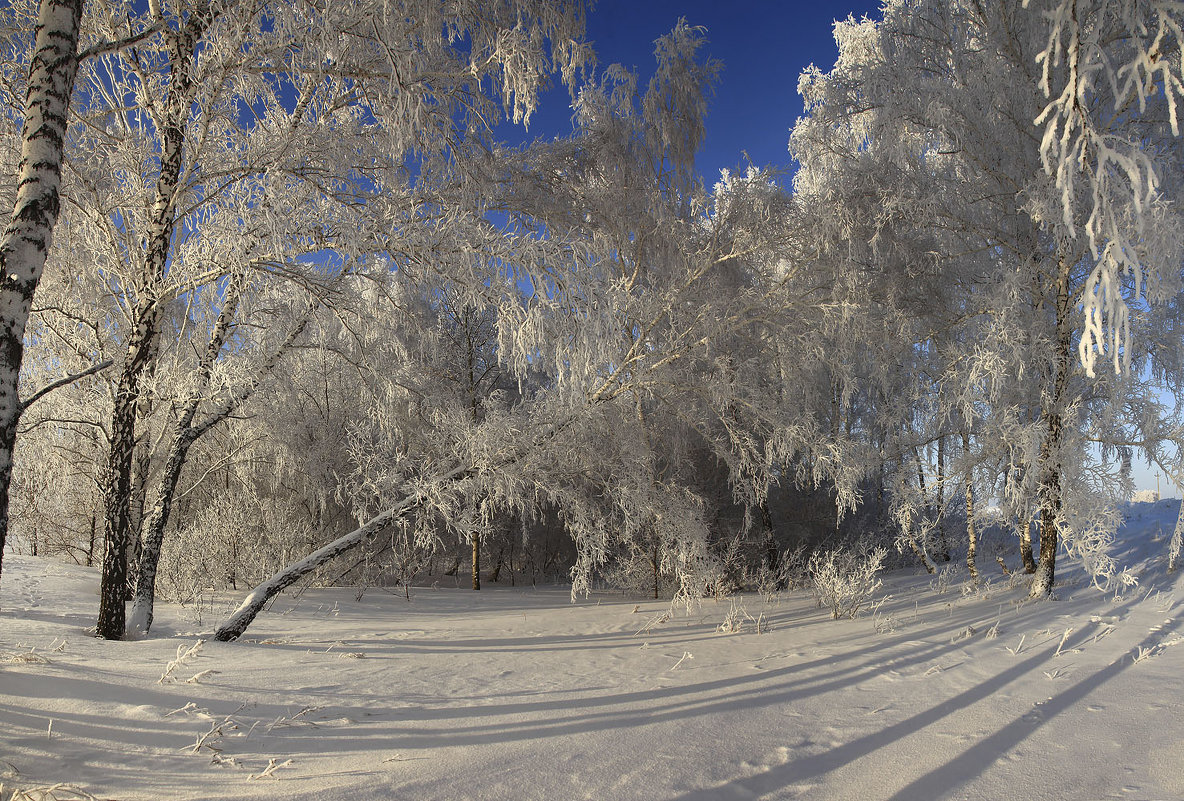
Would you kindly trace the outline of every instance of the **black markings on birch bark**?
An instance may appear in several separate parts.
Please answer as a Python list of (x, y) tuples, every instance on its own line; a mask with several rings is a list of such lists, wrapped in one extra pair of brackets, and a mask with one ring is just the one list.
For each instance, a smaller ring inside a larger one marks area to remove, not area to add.
[(41, 0), (34, 37), (34, 50), (30, 65), (15, 202), (0, 242), (0, 366), (0, 572), (9, 522), (8, 503), (17, 425), (22, 409), (18, 395), (18, 382), (23, 353), (23, 337), (32, 299), (44, 268), (52, 233), (60, 211), (59, 188), (68, 105), (77, 72), (77, 46), (84, 0)]

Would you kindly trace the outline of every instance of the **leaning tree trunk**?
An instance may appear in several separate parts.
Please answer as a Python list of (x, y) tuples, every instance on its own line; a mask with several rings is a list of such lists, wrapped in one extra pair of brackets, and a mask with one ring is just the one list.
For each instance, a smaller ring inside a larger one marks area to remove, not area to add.
[[(420, 497), (409, 495), (397, 504), (372, 518), (362, 526), (321, 548), (302, 560), (285, 568), (252, 590), (236, 610), (215, 632), (215, 638), (221, 641), (230, 641), (239, 638), (269, 600), (306, 575), (337, 557), (367, 543), (388, 526), (397, 521), (420, 504)], [(535, 438), (487, 469), (498, 470), (515, 463), (556, 437), (573, 425), (577, 418), (571, 417), (553, 424)], [(462, 465), (436, 479), (443, 486), (453, 485), (475, 475), (476, 469)], [(603, 382), (599, 390), (591, 395), (588, 406), (596, 406), (611, 397), (611, 377)]]
[(929, 560), (917, 541), (911, 530), (906, 533), (906, 539), (910, 548), (926, 570), (928, 574), (935, 574), (936, 570), (934, 566)]
[(0, 572), (7, 537), (9, 497), (17, 425), (22, 409), (18, 394), (18, 383), (23, 354), (23, 337), (32, 301), (46, 262), (53, 231), (60, 213), (59, 191), (69, 105), (77, 70), (77, 47), (84, 0), (40, 0), (29, 73), (21, 140), (21, 156), (16, 177), (17, 192), (9, 221), (0, 238), (0, 424)]
[[(415, 496), (408, 496), (403, 501), (371, 519), (362, 526), (321, 548), (302, 560), (287, 567), (252, 590), (236, 610), (215, 632), (215, 639), (222, 641), (236, 640), (242, 635), (268, 601), (306, 575), (334, 559), (368, 542), (387, 527), (401, 518), (417, 505), (419, 501)], [(463, 473), (459, 470), (449, 478), (458, 479)]]
[[(236, 610), (215, 632), (215, 639), (229, 641), (239, 638), (268, 601), (300, 579), (335, 558), (371, 541), (375, 536), (419, 505), (420, 497), (409, 495), (397, 504), (372, 518), (362, 526), (321, 548), (302, 560), (285, 568), (252, 590)], [(573, 422), (569, 419), (554, 425), (518, 452), (507, 456), (502, 465), (512, 464), (562, 432)], [(457, 467), (437, 480), (446, 486), (468, 479), (476, 472), (471, 467)], [(600, 399), (594, 395), (592, 403), (600, 403)]]

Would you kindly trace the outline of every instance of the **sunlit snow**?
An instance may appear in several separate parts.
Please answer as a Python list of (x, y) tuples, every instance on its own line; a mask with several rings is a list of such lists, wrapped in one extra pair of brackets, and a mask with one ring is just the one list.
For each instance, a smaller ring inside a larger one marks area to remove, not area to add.
[[(225, 595), (203, 610), (161, 604), (152, 640), (114, 643), (91, 638), (98, 571), (25, 556), (8, 556), (0, 600), (0, 796), (59, 784), (104, 799), (288, 798), (293, 799), (860, 799), (1172, 799), (1184, 797), (1184, 614), (1184, 581), (1164, 569), (1178, 501), (1130, 505), (1114, 556), (1140, 574), (1140, 584), (1119, 597), (1100, 592), (1075, 567), (1063, 569), (1052, 602), (1033, 602), (993, 565), (984, 585), (971, 589), (963, 572), (937, 581), (914, 569), (887, 573), (878, 604), (855, 620), (833, 621), (806, 591), (704, 603), (690, 616), (662, 602), (605, 593), (572, 605), (566, 587), (468, 589), (438, 585), (416, 589), (410, 599), (380, 590), (311, 590), (281, 597), (237, 644), (202, 641), (233, 599)], [(736, 632), (719, 630), (730, 615)]]

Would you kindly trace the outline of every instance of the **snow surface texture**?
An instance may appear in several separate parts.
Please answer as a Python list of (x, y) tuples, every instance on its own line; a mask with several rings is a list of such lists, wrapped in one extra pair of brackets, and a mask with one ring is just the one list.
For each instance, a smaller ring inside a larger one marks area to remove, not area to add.
[(1031, 602), (997, 570), (985, 588), (904, 571), (886, 575), (879, 604), (857, 620), (835, 621), (804, 592), (710, 602), (688, 617), (661, 603), (609, 595), (572, 605), (566, 589), (423, 588), (407, 599), (380, 591), (314, 590), (281, 599), (237, 643), (197, 642), (233, 599), (227, 595), (196, 624), (193, 610), (161, 604), (152, 640), (119, 643), (87, 637), (97, 602), (98, 572), (27, 557), (7, 558), (0, 593), (0, 797), (61, 783), (103, 799), (291, 798), (296, 799), (861, 799), (1181, 799), (1184, 790), (1184, 581), (1163, 571), (1178, 501), (1131, 505), (1115, 556), (1141, 572), (1140, 584), (1119, 597), (1100, 592), (1066, 565), (1052, 602)]

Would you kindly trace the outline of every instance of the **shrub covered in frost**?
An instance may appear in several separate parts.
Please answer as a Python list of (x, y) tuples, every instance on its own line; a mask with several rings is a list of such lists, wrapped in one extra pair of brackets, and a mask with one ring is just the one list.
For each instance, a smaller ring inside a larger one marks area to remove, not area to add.
[(869, 601), (883, 583), (877, 578), (888, 550), (881, 546), (864, 546), (857, 544), (826, 551), (819, 551), (813, 554), (808, 565), (808, 572), (818, 604), (831, 610), (833, 618), (855, 618), (861, 607)]
[(771, 597), (782, 591), (792, 591), (809, 585), (809, 552), (805, 546), (800, 544), (782, 551), (773, 566), (763, 559), (749, 569), (746, 584), (767, 598)]
[(1182, 502), (1181, 508), (1173, 534), (1169, 543), (1168, 564), (1168, 568), (1169, 572), (1173, 572), (1178, 569), (1179, 565), (1182, 542), (1184, 539), (1184, 502)]

